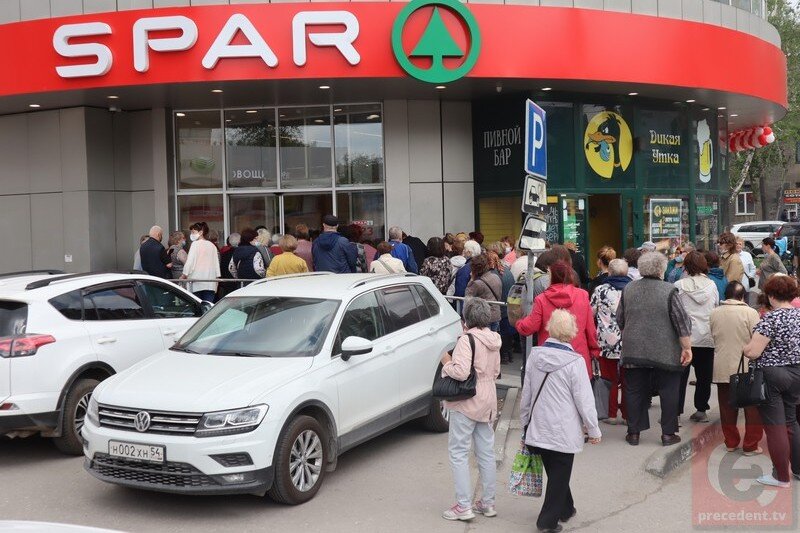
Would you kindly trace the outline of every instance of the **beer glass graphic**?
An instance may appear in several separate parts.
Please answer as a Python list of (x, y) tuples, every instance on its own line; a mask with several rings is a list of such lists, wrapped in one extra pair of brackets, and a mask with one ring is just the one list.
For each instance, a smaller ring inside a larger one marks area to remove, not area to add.
[(711, 170), (713, 166), (713, 153), (709, 127), (706, 118), (698, 122), (697, 131), (697, 140), (699, 147), (699, 178), (702, 183), (708, 183), (711, 178)]

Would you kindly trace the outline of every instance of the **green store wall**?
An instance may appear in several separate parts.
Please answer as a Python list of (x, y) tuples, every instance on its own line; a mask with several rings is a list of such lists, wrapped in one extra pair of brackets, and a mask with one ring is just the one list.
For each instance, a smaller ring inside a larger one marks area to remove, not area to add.
[[(650, 199), (680, 199), (681, 234), (671, 239), (671, 246), (688, 239), (707, 249), (714, 243), (726, 217), (727, 177), (726, 117), (718, 118), (716, 110), (656, 101), (639, 102), (629, 98), (587, 99), (574, 96), (546, 100), (533, 98), (547, 113), (548, 173), (549, 223), (558, 222), (557, 228), (547, 228), (552, 241), (563, 242), (577, 232), (577, 245), (588, 252), (589, 260), (606, 239), (625, 248), (640, 244), (651, 237)], [(500, 237), (495, 213), (503, 209), (519, 212), (524, 177), (523, 164), (524, 102), (528, 95), (514, 95), (473, 102), (473, 150), (476, 198), (476, 225), (490, 239)], [(616, 239), (610, 239), (609, 224), (618, 226)], [(604, 214), (617, 204), (618, 212)]]

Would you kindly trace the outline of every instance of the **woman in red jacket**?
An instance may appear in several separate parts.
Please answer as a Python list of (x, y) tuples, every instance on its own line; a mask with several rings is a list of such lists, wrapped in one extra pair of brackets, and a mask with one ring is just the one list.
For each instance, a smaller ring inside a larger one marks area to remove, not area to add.
[(536, 333), (539, 346), (543, 345), (549, 336), (545, 327), (555, 309), (563, 309), (575, 316), (578, 327), (578, 334), (572, 342), (573, 349), (582, 355), (585, 361), (588, 374), (592, 376), (591, 363), (591, 357), (597, 358), (600, 352), (594, 319), (587, 291), (573, 285), (573, 278), (572, 267), (560, 261), (551, 265), (549, 269), (551, 280), (551, 285), (546, 291), (535, 298), (532, 313), (517, 322), (516, 328), (520, 335), (529, 336)]

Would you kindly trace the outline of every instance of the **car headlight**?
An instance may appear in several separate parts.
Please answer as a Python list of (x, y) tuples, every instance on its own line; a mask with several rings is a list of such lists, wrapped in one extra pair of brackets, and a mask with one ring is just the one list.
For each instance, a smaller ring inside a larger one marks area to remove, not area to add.
[(197, 437), (208, 437), (237, 434), (252, 431), (261, 423), (268, 411), (268, 405), (258, 405), (256, 406), (240, 409), (208, 413), (204, 414), (200, 420), (195, 435)]
[(99, 426), (99, 405), (96, 399), (94, 393), (90, 399), (87, 410), (86, 415), (87, 420), (96, 426)]

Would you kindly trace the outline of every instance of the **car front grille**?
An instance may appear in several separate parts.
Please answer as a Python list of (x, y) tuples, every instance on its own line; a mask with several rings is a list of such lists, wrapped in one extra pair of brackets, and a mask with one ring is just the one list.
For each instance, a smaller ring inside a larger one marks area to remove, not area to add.
[(204, 474), (194, 467), (186, 463), (168, 462), (160, 464), (143, 463), (126, 459), (113, 457), (102, 453), (96, 453), (89, 467), (99, 475), (106, 478), (149, 485), (154, 488), (161, 487), (191, 488), (195, 487), (209, 487), (218, 485), (211, 477)]
[(115, 429), (139, 432), (136, 428), (135, 421), (137, 414), (143, 411), (148, 413), (150, 420), (150, 424), (147, 430), (140, 433), (179, 435), (193, 436), (203, 414), (189, 413), (180, 413), (144, 410), (128, 408), (99, 405), (99, 416), (100, 426)]

